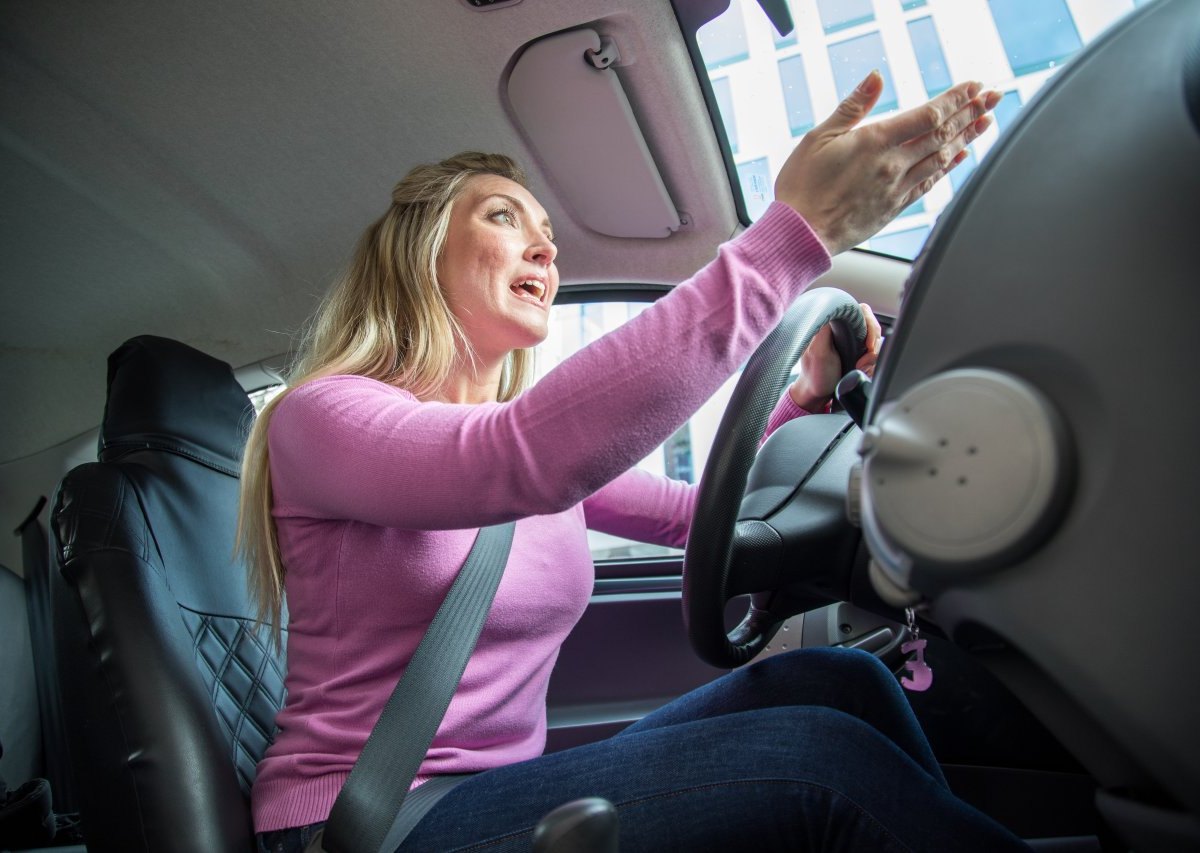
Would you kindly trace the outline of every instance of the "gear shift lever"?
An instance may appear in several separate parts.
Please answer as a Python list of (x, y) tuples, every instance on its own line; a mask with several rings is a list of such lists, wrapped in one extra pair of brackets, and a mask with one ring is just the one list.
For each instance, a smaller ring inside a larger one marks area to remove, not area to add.
[(533, 836), (533, 853), (618, 853), (617, 811), (610, 802), (601, 798), (593, 797), (569, 802), (553, 810), (538, 823)]
[(858, 427), (864, 428), (865, 414), (870, 400), (872, 381), (863, 371), (855, 369), (846, 374), (838, 383), (835, 390), (835, 398)]

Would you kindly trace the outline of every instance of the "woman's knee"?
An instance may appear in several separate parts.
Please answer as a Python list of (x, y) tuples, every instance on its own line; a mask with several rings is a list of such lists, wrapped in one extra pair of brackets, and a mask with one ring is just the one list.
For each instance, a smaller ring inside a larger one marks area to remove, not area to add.
[(797, 650), (774, 656), (761, 661), (744, 670), (748, 678), (777, 683), (781, 682), (798, 684), (802, 688), (806, 685), (816, 685), (822, 688), (838, 685), (852, 691), (883, 691), (896, 694), (898, 688), (895, 677), (879, 659), (861, 650), (832, 647), (818, 647)]

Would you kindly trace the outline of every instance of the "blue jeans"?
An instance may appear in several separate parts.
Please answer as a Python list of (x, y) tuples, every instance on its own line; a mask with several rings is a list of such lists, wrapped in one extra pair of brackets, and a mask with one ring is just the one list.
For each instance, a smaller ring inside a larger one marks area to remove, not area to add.
[[(530, 851), (533, 829), (541, 817), (564, 802), (593, 795), (607, 798), (618, 808), (621, 852), (685, 850), (824, 851), (1027, 850), (1016, 837), (951, 793), (896, 679), (877, 659), (862, 652), (821, 648), (776, 656), (729, 674), (664, 706), (610, 739), (481, 773), (456, 787), (418, 824), (400, 849), (407, 851)], [(264, 834), (270, 853), (290, 853), (303, 828)]]

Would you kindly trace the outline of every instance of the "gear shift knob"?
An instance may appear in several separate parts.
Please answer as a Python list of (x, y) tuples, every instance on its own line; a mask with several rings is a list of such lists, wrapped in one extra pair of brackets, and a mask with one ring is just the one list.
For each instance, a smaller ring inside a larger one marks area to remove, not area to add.
[(618, 853), (618, 819), (616, 809), (609, 801), (596, 797), (571, 801), (558, 807), (542, 818), (535, 830), (533, 838), (533, 853)]
[(846, 374), (838, 383), (835, 390), (835, 398), (858, 427), (863, 428), (867, 407), (870, 400), (872, 381), (863, 371), (855, 369)]

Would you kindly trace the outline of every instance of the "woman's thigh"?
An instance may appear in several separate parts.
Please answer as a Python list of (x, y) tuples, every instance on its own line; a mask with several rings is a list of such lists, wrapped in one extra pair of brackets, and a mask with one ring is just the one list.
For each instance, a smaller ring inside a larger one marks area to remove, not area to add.
[(583, 797), (603, 796), (618, 810), (621, 853), (645, 850), (873, 850), (969, 849), (977, 851), (1023, 849), (1019, 841), (985, 816), (953, 797), (942, 783), (874, 727), (844, 712), (817, 706), (783, 706), (721, 715), (647, 729), (480, 774), (451, 791), (415, 829), (400, 851), (493, 850), (529, 851), (536, 821), (560, 804)]
[(893, 674), (874, 656), (862, 651), (836, 648), (813, 648), (793, 651), (768, 658), (737, 670), (683, 696), (644, 717), (620, 733), (618, 737), (656, 727), (761, 708), (811, 705), (831, 708), (861, 719), (895, 743), (936, 779), (944, 780), (939, 765), (903, 691)]

